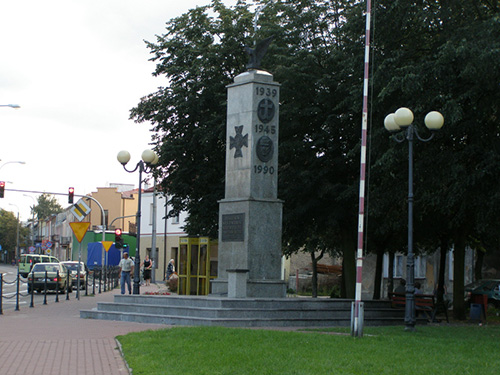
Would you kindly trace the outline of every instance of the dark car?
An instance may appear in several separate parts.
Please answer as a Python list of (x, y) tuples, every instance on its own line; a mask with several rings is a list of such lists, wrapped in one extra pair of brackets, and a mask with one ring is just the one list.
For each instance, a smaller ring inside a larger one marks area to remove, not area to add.
[[(73, 280), (72, 283), (73, 287), (77, 288), (78, 279), (77, 275), (78, 271), (78, 261), (62, 261), (61, 264), (65, 265), (70, 271)], [(85, 262), (80, 262), (80, 289), (85, 289), (86, 278), (88, 271), (88, 267), (83, 263)]]
[(489, 303), (493, 304), (495, 307), (500, 308), (500, 279), (482, 279), (474, 282), (465, 286), (466, 298), (468, 301), (472, 301), (474, 298), (474, 296), (486, 295)]
[(68, 283), (68, 272), (65, 266), (60, 263), (36, 263), (33, 267), (31, 271), (28, 275), (28, 293), (32, 293), (32, 289), (34, 291), (42, 292), (45, 288), (54, 292), (57, 288), (60, 292), (65, 292), (67, 287), (71, 293), (72, 290), (71, 280)]

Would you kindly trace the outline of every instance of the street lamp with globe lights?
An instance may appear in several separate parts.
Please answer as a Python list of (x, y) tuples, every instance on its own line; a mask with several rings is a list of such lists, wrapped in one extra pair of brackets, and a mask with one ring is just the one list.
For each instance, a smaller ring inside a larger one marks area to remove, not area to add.
[(413, 202), (414, 198), (413, 191), (413, 143), (414, 137), (421, 141), (426, 142), (430, 141), (438, 130), (444, 125), (444, 119), (440, 112), (434, 111), (428, 113), (424, 120), (425, 125), (431, 132), (430, 136), (426, 138), (421, 137), (413, 123), (414, 116), (410, 109), (403, 107), (385, 117), (384, 126), (389, 132), (394, 133), (393, 139), (399, 143), (403, 143), (407, 139), (409, 152), (408, 161), (408, 243), (407, 266), (406, 300), (405, 309), (405, 330), (410, 331), (415, 331), (416, 315), (415, 317), (414, 274), (413, 229)]
[(133, 173), (139, 169), (138, 207), (136, 217), (136, 232), (137, 236), (136, 245), (136, 251), (134, 263), (134, 273), (133, 294), (140, 294), (140, 241), (141, 215), (142, 183), (142, 173), (149, 173), (153, 171), (153, 166), (157, 164), (159, 159), (156, 153), (151, 150), (144, 150), (141, 156), (143, 158), (137, 164), (133, 170), (127, 169), (126, 165), (130, 160), (130, 152), (123, 150), (117, 154), (117, 159), (122, 165), (125, 170), (130, 173)]

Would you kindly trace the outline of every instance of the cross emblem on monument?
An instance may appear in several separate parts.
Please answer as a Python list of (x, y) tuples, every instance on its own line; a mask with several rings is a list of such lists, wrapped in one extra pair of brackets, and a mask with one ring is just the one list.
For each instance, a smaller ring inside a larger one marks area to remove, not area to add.
[(242, 133), (243, 129), (243, 125), (239, 126), (235, 126), (235, 131), (236, 133), (235, 137), (230, 136), (230, 150), (235, 147), (235, 151), (234, 158), (243, 157), (242, 152), (242, 150), (241, 150), (243, 146), (248, 147), (248, 133), (243, 136)]
[(271, 121), (274, 117), (275, 111), (275, 106), (273, 102), (269, 99), (265, 98), (260, 101), (258, 105), (257, 113), (258, 117), (263, 123), (267, 123)]

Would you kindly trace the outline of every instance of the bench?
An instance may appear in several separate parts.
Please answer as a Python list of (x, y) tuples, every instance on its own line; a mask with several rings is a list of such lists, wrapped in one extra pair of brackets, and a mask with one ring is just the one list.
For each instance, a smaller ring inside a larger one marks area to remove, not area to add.
[[(415, 297), (415, 309), (417, 313), (422, 312), (428, 315), (431, 321), (434, 322), (437, 314), (441, 312), (445, 313), (446, 321), (449, 323), (447, 308), (444, 304), (436, 304), (434, 295), (424, 294), (416, 294)], [(405, 308), (406, 304), (406, 293), (389, 293), (389, 298), (391, 302), (393, 308)]]
[(339, 276), (342, 274), (342, 266), (340, 265), (329, 265), (317, 263), (316, 266), (317, 273), (322, 274), (335, 274)]

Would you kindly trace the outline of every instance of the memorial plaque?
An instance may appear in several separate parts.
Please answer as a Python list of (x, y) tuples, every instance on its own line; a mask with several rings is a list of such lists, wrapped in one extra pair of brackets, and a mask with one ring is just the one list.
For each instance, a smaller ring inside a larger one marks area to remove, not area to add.
[(245, 213), (240, 213), (238, 214), (223, 214), (222, 219), (221, 238), (223, 242), (244, 242), (244, 235)]

